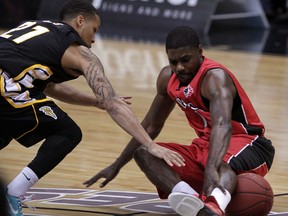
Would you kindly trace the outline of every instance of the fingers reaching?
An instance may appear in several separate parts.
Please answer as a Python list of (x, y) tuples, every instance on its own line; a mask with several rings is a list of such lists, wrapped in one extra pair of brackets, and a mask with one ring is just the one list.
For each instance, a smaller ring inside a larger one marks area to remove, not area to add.
[(100, 188), (102, 188), (106, 186), (108, 184), (109, 180), (105, 179), (107, 180), (103, 181), (100, 185)]
[(84, 182), (83, 181), (83, 185), (87, 186), (85, 187), (90, 187), (91, 185), (95, 183), (96, 182), (92, 180), (94, 179), (92, 178), (88, 180)]
[(121, 96), (118, 98), (121, 98), (126, 104), (130, 105), (133, 104), (129, 101), (127, 101), (133, 97), (129, 96)]
[(109, 166), (105, 168), (99, 172), (91, 178), (82, 183), (84, 184), (82, 185), (86, 185), (87, 188), (102, 178), (106, 179), (101, 183), (100, 183), (99, 187), (102, 188), (105, 186), (116, 177), (119, 171), (119, 169), (117, 169), (117, 165), (116, 167), (114, 163)]
[[(84, 186), (89, 187), (99, 180), (99, 179), (103, 177), (101, 174), (102, 173), (99, 173), (97, 174), (88, 180), (87, 179), (84, 183), (83, 181), (83, 185), (86, 185)], [(100, 186), (101, 188), (101, 183)]]

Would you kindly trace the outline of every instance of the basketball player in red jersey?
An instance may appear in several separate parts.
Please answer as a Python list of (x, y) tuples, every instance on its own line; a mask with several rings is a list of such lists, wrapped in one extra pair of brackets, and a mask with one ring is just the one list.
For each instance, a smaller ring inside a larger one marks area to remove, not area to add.
[[(113, 120), (131, 135), (148, 148), (150, 153), (165, 160), (170, 166), (174, 164), (178, 166), (184, 165), (183, 158), (180, 154), (158, 145), (152, 140), (143, 128), (130, 108), (116, 93), (105, 75), (103, 67), (99, 59), (90, 49), (100, 25), (100, 18), (90, 1), (80, 0), (74, 0), (66, 3), (60, 12), (61, 22), (57, 23), (45, 20), (28, 21), (0, 36), (0, 149), (6, 147), (13, 138), (26, 147), (30, 147), (41, 141), (43, 141), (35, 157), (16, 177), (7, 187), (7, 193), (10, 209), (10, 215), (22, 216), (22, 196), (40, 179), (60, 163), (81, 141), (82, 133), (78, 125), (46, 95), (73, 104), (88, 106), (93, 106), (106, 110)], [(88, 95), (63, 82), (78, 78), (80, 76), (84, 76), (95, 95)]]
[(157, 82), (157, 93), (149, 110), (142, 124), (152, 139), (155, 139), (163, 127), (166, 120), (177, 103), (186, 116), (189, 124), (195, 131), (198, 137), (193, 139), (191, 145), (186, 145), (175, 143), (157, 143), (160, 145), (178, 152), (185, 158), (186, 167), (168, 167), (163, 160), (153, 156), (135, 140), (131, 140), (118, 159), (112, 164), (84, 183), (87, 187), (101, 178), (107, 178), (99, 187), (103, 187), (114, 178), (122, 167), (134, 157), (138, 165), (148, 178), (157, 188), (160, 198), (168, 198), (169, 203), (176, 212), (183, 216), (202, 215), (224, 215), (237, 181), (236, 175), (245, 172), (252, 172), (264, 176), (271, 167), (274, 155), (274, 148), (270, 140), (264, 137), (264, 127), (245, 92), (233, 74), (224, 66), (204, 56), (197, 34), (192, 28), (183, 26), (175, 28), (166, 37), (166, 50), (169, 62), (169, 66), (164, 67), (160, 72)]

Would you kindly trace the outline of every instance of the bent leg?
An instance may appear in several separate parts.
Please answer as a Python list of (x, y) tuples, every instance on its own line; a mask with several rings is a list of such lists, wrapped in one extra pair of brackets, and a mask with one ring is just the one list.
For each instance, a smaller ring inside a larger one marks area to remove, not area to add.
[(48, 137), (47, 138), (40, 147), (38, 151), (36, 156), (28, 166), (31, 169), (35, 172), (39, 179), (41, 178), (49, 172), (61, 162), (80, 142), (82, 138), (82, 134), (80, 128), (69, 118), (63, 126), (61, 130), (59, 130), (54, 134)]
[[(24, 194), (41, 178), (49, 172), (61, 162), (80, 142), (82, 138), (82, 132), (76, 123), (64, 112), (52, 102), (42, 104), (38, 104), (34, 106), (37, 113), (34, 118), (35, 118), (40, 122), (35, 129), (30, 131), (16, 140), (24, 146), (29, 147), (42, 140), (46, 139), (40, 147), (35, 157), (16, 177), (8, 186), (8, 194), (17, 197)], [(41, 111), (41, 107), (49, 108), (52, 111), (48, 113)], [(56, 114), (51, 118), (51, 113)]]
[(171, 207), (179, 214), (183, 216), (197, 215), (198, 216), (212, 215), (225, 216), (225, 210), (227, 206), (231, 199), (230, 194), (234, 191), (237, 181), (236, 174), (232, 170), (228, 164), (222, 163), (219, 169), (220, 181), (220, 186), (226, 190), (226, 195), (218, 188), (214, 188), (211, 194), (207, 195), (207, 198), (197, 197), (193, 195), (185, 193), (180, 193), (174, 192), (169, 195), (168, 200)]
[(170, 194), (174, 186), (181, 181), (181, 179), (177, 173), (163, 160), (153, 156), (146, 149), (142, 147), (141, 147), (136, 150), (136, 151), (134, 155), (134, 158), (137, 164), (151, 182), (159, 189), (167, 194)]
[[(15, 138), (19, 143), (28, 148), (45, 139), (36, 156), (29, 165), (22, 170), (7, 187), (7, 196), (11, 212), (16, 212), (22, 215), (22, 203), (27, 199), (22, 199), (23, 195), (42, 177), (49, 172), (63, 160), (67, 154), (71, 152), (79, 143), (81, 141), (82, 135), (81, 130), (73, 120), (55, 104), (50, 101), (48, 102), (35, 104), (22, 109), (12, 110), (9, 114), (6, 119), (10, 128), (5, 128), (5, 132), (9, 133), (7, 136)], [(3, 148), (9, 143), (6, 141), (1, 143)], [(25, 113), (24, 117), (18, 113)], [(17, 113), (14, 115), (14, 111)]]
[(161, 159), (155, 158), (148, 153), (146, 149), (140, 148), (135, 152), (134, 158), (138, 165), (141, 169), (146, 175), (149, 180), (157, 187), (159, 197), (162, 199), (166, 199), (171, 192), (184, 192), (192, 194), (198, 194), (201, 190), (203, 184), (204, 174), (204, 168), (197, 159), (200, 157), (196, 157), (196, 152), (200, 151), (201, 153), (202, 149), (198, 149), (196, 145), (186, 145), (175, 143), (165, 143), (157, 142), (157, 144), (169, 149), (177, 152), (183, 156), (185, 160), (186, 165), (181, 167), (175, 166), (171, 167)]

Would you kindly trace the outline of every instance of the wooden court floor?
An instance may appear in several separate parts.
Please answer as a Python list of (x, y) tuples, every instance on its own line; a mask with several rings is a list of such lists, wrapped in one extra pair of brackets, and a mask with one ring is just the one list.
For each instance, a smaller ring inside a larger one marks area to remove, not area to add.
[[(36, 200), (30, 204), (38, 209), (34, 211), (24, 208), (25, 215), (134, 215), (158, 215), (163, 214), (172, 215), (171, 210), (165, 201), (158, 201), (154, 187), (146, 178), (133, 161), (126, 165), (115, 179), (103, 189), (99, 188), (97, 183), (87, 189), (81, 183), (114, 161), (130, 139), (128, 135), (114, 123), (105, 111), (87, 107), (74, 106), (63, 103), (57, 102), (79, 125), (83, 132), (83, 139), (81, 144), (70, 154), (56, 168), (43, 178), (32, 188), (31, 193), (36, 194)], [(224, 51), (204, 48), (204, 54), (208, 57), (218, 61), (227, 66), (238, 78), (246, 90), (266, 128), (266, 136), (271, 139), (276, 149), (276, 154), (273, 166), (266, 178), (270, 183), (275, 194), (288, 193), (288, 149), (287, 145), (288, 135), (288, 62), (287, 56), (266, 55), (243, 52)], [(101, 60), (108, 76), (118, 95), (132, 96), (132, 109), (140, 120), (144, 117), (151, 103), (155, 93), (156, 78), (160, 69), (167, 64), (166, 55), (163, 45), (144, 43), (138, 43), (98, 39), (92, 49)], [(26, 149), (14, 141), (0, 152), (0, 172), (7, 183), (15, 177), (21, 169), (29, 163), (36, 153), (40, 143), (33, 147)], [(180, 110), (176, 107), (157, 140), (162, 141), (172, 141), (189, 144), (195, 134), (189, 126)], [(288, 195), (275, 197), (272, 212), (288, 212)], [(72, 82), (80, 90), (90, 92), (85, 80), (81, 78)]]

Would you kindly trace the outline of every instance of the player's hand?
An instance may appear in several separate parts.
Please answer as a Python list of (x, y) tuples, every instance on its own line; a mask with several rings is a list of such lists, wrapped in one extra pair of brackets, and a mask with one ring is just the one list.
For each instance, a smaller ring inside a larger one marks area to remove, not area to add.
[(100, 183), (99, 187), (101, 188), (105, 186), (116, 177), (119, 172), (119, 169), (113, 164), (111, 164), (111, 165), (105, 168), (99, 172), (91, 178), (82, 183), (87, 187), (88, 187), (92, 185), (100, 179), (102, 178), (106, 178), (105, 179), (102, 183)]
[(203, 183), (202, 193), (206, 196), (210, 196), (213, 190), (213, 189), (217, 187), (218, 188), (225, 194), (226, 193), (224, 188), (220, 185), (220, 176), (217, 170), (217, 169), (209, 169), (205, 170), (204, 185)]
[(179, 167), (184, 166), (185, 166), (184, 160), (183, 156), (176, 152), (162, 146), (158, 145), (155, 143), (154, 143), (150, 145), (148, 149), (148, 152), (157, 157), (165, 160), (168, 165), (171, 166), (175, 165)]

